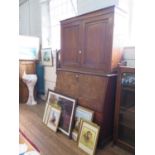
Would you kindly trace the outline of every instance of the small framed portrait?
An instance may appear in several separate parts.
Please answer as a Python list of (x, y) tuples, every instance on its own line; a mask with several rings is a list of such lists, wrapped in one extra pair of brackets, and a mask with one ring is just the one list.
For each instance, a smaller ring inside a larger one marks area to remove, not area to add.
[(56, 132), (58, 127), (59, 122), (61, 113), (61, 109), (56, 109), (58, 108), (51, 107), (50, 112), (48, 118), (47, 126), (51, 129)]
[(53, 58), (52, 49), (50, 48), (45, 48), (41, 50), (41, 54), (42, 64), (46, 66), (53, 66)]
[(78, 142), (78, 147), (90, 155), (94, 155), (96, 150), (96, 146), (98, 141), (98, 137), (100, 128), (97, 124), (83, 120), (82, 123), (81, 131), (80, 134)]
[(47, 117), (49, 114), (49, 110), (50, 112), (49, 107), (51, 106), (57, 109), (61, 109), (61, 113), (58, 129), (68, 136), (71, 136), (71, 131), (73, 126), (74, 116), (75, 114), (76, 100), (67, 96), (61, 94), (57, 92), (50, 90), (48, 90), (47, 100), (46, 103), (45, 110), (44, 114), (43, 121), (45, 124), (49, 122), (47, 122)]
[(75, 122), (74, 129), (72, 135), (75, 135), (76, 132), (77, 138), (73, 138), (76, 142), (77, 140), (79, 131), (80, 131), (82, 121), (80, 120), (83, 119), (81, 120), (92, 121), (94, 116), (94, 111), (91, 110), (87, 108), (81, 106), (77, 106), (75, 114)]

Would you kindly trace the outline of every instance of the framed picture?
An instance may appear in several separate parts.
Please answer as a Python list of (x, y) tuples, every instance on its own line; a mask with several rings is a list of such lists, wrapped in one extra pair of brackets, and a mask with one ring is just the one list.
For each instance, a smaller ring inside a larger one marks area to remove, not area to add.
[(98, 139), (99, 132), (100, 128), (97, 124), (83, 120), (82, 123), (81, 131), (80, 134), (78, 142), (78, 147), (82, 149), (84, 151), (90, 155), (94, 155), (95, 153), (97, 143)]
[(39, 53), (40, 39), (37, 37), (28, 36), (20, 35), (19, 38), (19, 60), (38, 60), (39, 58)]
[(44, 50), (43, 48), (41, 52), (42, 64), (46, 66), (46, 65), (49, 66), (53, 66), (53, 60), (52, 49), (50, 48), (44, 48)]
[[(56, 96), (55, 97), (51, 95), (50, 91), (52, 90), (48, 90), (46, 102), (44, 113), (43, 117), (43, 121), (46, 125), (47, 124), (50, 111), (51, 111), (52, 106), (58, 109), (62, 108), (60, 107), (59, 107), (56, 101), (58, 100), (55, 98)], [(54, 102), (55, 100), (55, 104)]]
[(77, 133), (79, 133), (81, 126), (81, 119), (89, 121), (92, 121), (94, 116), (94, 111), (91, 110), (83, 107), (82, 106), (78, 106), (76, 109), (75, 116), (75, 122), (74, 129), (72, 134), (72, 138), (75, 133), (77, 136), (76, 138), (73, 138), (76, 142), (78, 137), (78, 135)]
[(50, 111), (51, 111), (52, 106), (46, 102), (44, 113), (43, 119), (43, 123), (47, 124)]
[[(64, 133), (65, 134), (69, 136), (71, 135), (71, 131), (74, 119), (73, 119), (74, 117), (76, 104), (76, 100), (72, 98), (66, 96), (54, 91), (50, 90), (48, 90), (48, 94), (46, 103), (47, 103), (47, 107), (48, 107), (48, 105), (52, 105), (50, 106), (57, 108), (61, 108), (61, 113), (58, 129)], [(48, 108), (47, 108), (46, 112), (47, 115), (48, 112)], [(46, 117), (42, 120), (45, 120), (46, 123)], [(45, 108), (46, 110), (46, 107)]]
[(48, 118), (47, 126), (51, 129), (56, 132), (58, 127), (59, 122), (61, 113), (61, 109), (58, 109), (54, 107), (51, 107), (50, 112)]

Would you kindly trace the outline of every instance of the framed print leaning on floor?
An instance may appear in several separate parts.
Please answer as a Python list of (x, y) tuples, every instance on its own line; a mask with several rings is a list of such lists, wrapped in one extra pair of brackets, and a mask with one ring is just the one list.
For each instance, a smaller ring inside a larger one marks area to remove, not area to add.
[[(73, 119), (74, 117), (76, 105), (76, 100), (72, 98), (59, 93), (51, 90), (48, 90), (47, 101), (46, 103), (48, 104), (46, 108), (45, 106), (45, 110), (46, 115), (45, 116), (50, 114), (46, 114), (49, 113), (49, 111), (47, 110), (46, 110), (48, 106), (49, 105), (56, 108), (61, 108), (61, 113), (58, 129), (68, 136), (72, 135), (71, 134), (71, 131), (74, 119)], [(45, 123), (46, 122), (46, 118), (48, 117), (46, 117), (43, 119)], [(48, 111), (47, 113), (46, 111), (47, 111)]]
[(84, 151), (90, 155), (94, 155), (95, 154), (96, 146), (98, 141), (98, 137), (100, 128), (97, 124), (83, 120), (82, 123), (82, 125), (80, 134), (78, 142), (78, 147), (82, 149)]
[(75, 117), (75, 123), (74, 128), (72, 132), (72, 138), (76, 141), (77, 141), (79, 134), (82, 122), (81, 119), (88, 121), (92, 121), (94, 116), (94, 111), (91, 110), (87, 108), (81, 106), (77, 106), (76, 108)]
[(48, 119), (47, 126), (51, 129), (56, 132), (58, 127), (59, 122), (61, 113), (61, 108), (59, 108), (51, 107), (51, 108)]
[(80, 119), (82, 119), (88, 121), (92, 121), (94, 116), (94, 111), (91, 110), (87, 108), (81, 106), (77, 106), (75, 114), (75, 127), (78, 131), (80, 127)]

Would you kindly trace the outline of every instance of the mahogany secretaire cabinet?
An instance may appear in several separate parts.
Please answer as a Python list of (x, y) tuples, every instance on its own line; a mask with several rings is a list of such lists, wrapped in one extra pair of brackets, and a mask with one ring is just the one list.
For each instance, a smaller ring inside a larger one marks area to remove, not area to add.
[(101, 127), (98, 146), (103, 147), (105, 143), (112, 139), (113, 131), (114, 107), (115, 96), (116, 76), (115, 72), (117, 65), (120, 61), (121, 57), (121, 52), (122, 44), (124, 40), (125, 18), (125, 13), (118, 9), (113, 6), (92, 12), (72, 18), (62, 21), (61, 22), (61, 47), (60, 66), (57, 71), (56, 91), (75, 98), (77, 99), (79, 105), (83, 106), (92, 110), (95, 111), (94, 122), (98, 124)]

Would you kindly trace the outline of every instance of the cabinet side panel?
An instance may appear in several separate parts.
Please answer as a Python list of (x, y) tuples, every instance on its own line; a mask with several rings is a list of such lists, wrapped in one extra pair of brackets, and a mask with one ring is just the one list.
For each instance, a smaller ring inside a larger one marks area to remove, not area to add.
[(118, 66), (118, 63), (121, 61), (122, 57), (123, 48), (126, 46), (127, 42), (128, 35), (127, 37), (128, 30), (128, 26), (127, 17), (126, 13), (123, 12), (117, 9), (115, 12), (114, 23), (113, 41), (112, 58), (112, 62), (111, 66), (112, 70), (116, 70)]

